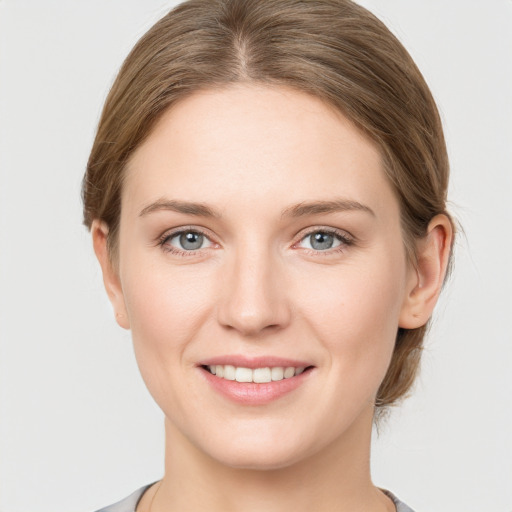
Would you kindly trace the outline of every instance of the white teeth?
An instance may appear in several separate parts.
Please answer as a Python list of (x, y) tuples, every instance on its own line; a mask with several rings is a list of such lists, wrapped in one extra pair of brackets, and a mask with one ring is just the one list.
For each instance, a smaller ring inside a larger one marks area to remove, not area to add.
[(253, 372), (253, 382), (258, 383), (266, 383), (271, 382), (272, 378), (271, 377), (271, 372), (270, 368), (266, 367), (267, 368), (262, 368), (254, 369)]
[(266, 367), (253, 369), (242, 367), (236, 367), (232, 365), (212, 365), (207, 367), (211, 374), (223, 379), (245, 383), (268, 383), (274, 381), (278, 381), (300, 375), (305, 371), (305, 367)]
[(251, 369), (242, 367), (237, 367), (235, 371), (235, 380), (238, 382), (243, 382), (247, 383), (249, 382), (253, 382), (253, 372)]
[(231, 381), (235, 380), (235, 367), (231, 365), (225, 365), (224, 368), (224, 378)]
[(293, 367), (286, 367), (286, 369), (284, 371), (284, 378), (290, 378), (294, 376), (295, 372), (295, 368)]
[(278, 381), (283, 379), (284, 377), (284, 369), (281, 367), (273, 367), (271, 370), (271, 377), (272, 381)]

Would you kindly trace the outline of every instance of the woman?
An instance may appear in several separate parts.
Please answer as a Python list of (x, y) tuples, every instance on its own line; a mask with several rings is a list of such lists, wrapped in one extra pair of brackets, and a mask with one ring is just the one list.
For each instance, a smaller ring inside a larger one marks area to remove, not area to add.
[(141, 39), (126, 60), (106, 102), (84, 180), (84, 212), (118, 324), (131, 331), (138, 364), (149, 391), (166, 416), (165, 474), (161, 480), (104, 511), (224, 510), (409, 511), (396, 497), (373, 486), (368, 463), (373, 419), (409, 391), (418, 367), (423, 337), (448, 268), (453, 236), (453, 224), (445, 208), (449, 164), (436, 105), (418, 69), (396, 38), (370, 13), (348, 0), (264, 0), (190, 0), (170, 12)]

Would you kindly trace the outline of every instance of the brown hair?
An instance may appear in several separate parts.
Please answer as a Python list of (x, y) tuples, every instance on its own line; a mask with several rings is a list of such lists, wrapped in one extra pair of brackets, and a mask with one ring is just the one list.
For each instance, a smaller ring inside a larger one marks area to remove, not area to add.
[[(140, 40), (126, 59), (106, 100), (83, 182), (84, 224), (90, 228), (93, 219), (102, 219), (109, 227), (108, 245), (112, 260), (116, 260), (117, 241), (124, 168), (131, 155), (148, 136), (162, 114), (179, 100), (200, 89), (225, 86), (238, 81), (290, 86), (320, 98), (340, 111), (350, 119), (380, 147), (386, 172), (400, 203), (405, 246), (410, 258), (414, 261), (414, 241), (424, 236), (429, 222), (436, 214), (445, 213), (449, 168), (441, 122), (434, 100), (420, 72), (403, 46), (381, 22), (367, 10), (347, 0), (190, 0), (179, 5), (152, 27)], [(378, 391), (377, 406), (391, 405), (409, 390), (417, 373), (426, 326), (411, 330), (399, 329), (394, 352), (388, 372)]]

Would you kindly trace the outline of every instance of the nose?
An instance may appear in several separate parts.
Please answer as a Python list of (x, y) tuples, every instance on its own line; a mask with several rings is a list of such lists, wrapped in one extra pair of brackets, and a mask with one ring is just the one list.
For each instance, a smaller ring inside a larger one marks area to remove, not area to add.
[(248, 247), (239, 251), (228, 264), (222, 276), (220, 299), (218, 305), (218, 319), (220, 324), (229, 329), (234, 329), (244, 336), (255, 337), (273, 331), (280, 330), (288, 325), (291, 317), (282, 265), (270, 252), (257, 247), (252, 248)]

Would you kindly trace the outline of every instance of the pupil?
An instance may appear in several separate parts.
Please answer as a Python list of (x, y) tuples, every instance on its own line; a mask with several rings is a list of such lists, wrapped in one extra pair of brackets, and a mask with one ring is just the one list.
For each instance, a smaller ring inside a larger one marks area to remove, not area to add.
[(310, 242), (313, 249), (319, 250), (323, 250), (331, 248), (333, 246), (334, 238), (332, 234), (319, 232), (310, 236)]
[(198, 249), (202, 246), (203, 240), (203, 235), (199, 233), (189, 232), (181, 234), (180, 239), (180, 243), (183, 248), (187, 250), (193, 250)]

